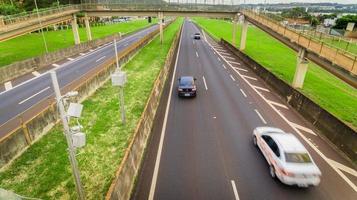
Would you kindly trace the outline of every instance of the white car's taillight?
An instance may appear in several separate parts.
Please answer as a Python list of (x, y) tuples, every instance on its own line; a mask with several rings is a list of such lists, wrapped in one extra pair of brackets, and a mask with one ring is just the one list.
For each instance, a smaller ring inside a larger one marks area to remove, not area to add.
[(283, 169), (281, 169), (282, 174), (286, 176), (293, 177), (295, 176), (295, 174), (287, 171)]

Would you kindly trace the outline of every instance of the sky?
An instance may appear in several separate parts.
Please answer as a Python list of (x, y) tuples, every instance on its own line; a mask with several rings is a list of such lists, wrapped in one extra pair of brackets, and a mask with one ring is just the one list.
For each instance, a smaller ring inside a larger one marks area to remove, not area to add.
[[(285, 3), (298, 2), (317, 3), (322, 3), (320, 2), (326, 3), (324, 2), (332, 3), (351, 4), (357, 4), (357, 0), (237, 0), (233, 0), (234, 2), (238, 3), (244, 3), (244, 2), (245, 1), (245, 3), (263, 3), (266, 1), (268, 3)], [(189, 2), (195, 2), (195, 0), (171, 0), (173, 2), (177, 1), (184, 2), (188, 1)], [(197, 2), (204, 2), (204, 0), (197, 0)], [(230, 0), (224, 0), (227, 3), (232, 1)], [(207, 0), (207, 2), (213, 2), (213, 0)], [(214, 0), (217, 2), (222, 1), (220, 0)], [(168, 1), (170, 1), (169, 0), (165, 0)]]

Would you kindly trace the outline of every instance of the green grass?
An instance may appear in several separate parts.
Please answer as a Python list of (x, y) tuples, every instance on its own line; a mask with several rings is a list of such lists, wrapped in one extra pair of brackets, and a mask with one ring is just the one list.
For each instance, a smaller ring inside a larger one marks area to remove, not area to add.
[[(4, 42), (0, 42), (0, 67), (8, 65), (16, 61), (19, 61), (38, 56), (45, 54), (45, 48), (42, 36), (40, 33), (32, 33), (15, 38)], [(101, 38), (112, 34), (120, 32), (125, 33), (134, 31), (144, 27), (150, 25), (146, 20), (136, 20), (124, 23), (120, 23), (103, 26), (99, 26), (91, 27), (92, 35), (93, 39)], [(44, 32), (47, 45), (50, 52), (51, 52), (74, 45), (74, 40), (72, 30), (68, 29), (69, 30), (64, 30)], [(79, 33), (81, 41), (82, 42), (88, 41), (87, 40), (85, 28), (79, 28)]]
[[(300, 91), (327, 110), (351, 126), (356, 129), (357, 125), (357, 90), (337, 78), (324, 70), (313, 63), (309, 63), (309, 69), (306, 75), (304, 86)], [(256, 27), (249, 26), (245, 53), (279, 77), (289, 83), (291, 83), (295, 72), (296, 62), (296, 53), (292, 50)], [(223, 38), (230, 42), (232, 39), (232, 26), (231, 22), (220, 20), (200, 18), (195, 18), (195, 21), (210, 33), (217, 38)], [(237, 40), (238, 46), (240, 37), (241, 27), (238, 27)]]
[(357, 55), (357, 43), (355, 42), (351, 42), (353, 43), (347, 44), (350, 43), (342, 40), (340, 40), (340, 41), (336, 39), (328, 38), (323, 38), (322, 40), (328, 44), (332, 46), (336, 47), (351, 53), (355, 55)]
[[(140, 51), (124, 68), (128, 76), (128, 82), (125, 88), (125, 100), (127, 123), (124, 127), (121, 123), (120, 118), (118, 96), (118, 89), (111, 86), (110, 80), (92, 96), (83, 102), (84, 106), (83, 116), (81, 122), (87, 137), (87, 145), (79, 151), (78, 159), (81, 176), (87, 199), (103, 199), (112, 181), (130, 140), (136, 126), (142, 113), (152, 88), (154, 81), (163, 65), (174, 37), (182, 23), (182, 19), (175, 22), (166, 29), (163, 46), (161, 46), (158, 37)], [(64, 136), (61, 129), (61, 125), (58, 125), (36, 143), (31, 146), (26, 152), (17, 159), (7, 168), (0, 172), (0, 182), (1, 188), (14, 191), (18, 194), (45, 199), (76, 199), (74, 183), (66, 151), (66, 144)]]

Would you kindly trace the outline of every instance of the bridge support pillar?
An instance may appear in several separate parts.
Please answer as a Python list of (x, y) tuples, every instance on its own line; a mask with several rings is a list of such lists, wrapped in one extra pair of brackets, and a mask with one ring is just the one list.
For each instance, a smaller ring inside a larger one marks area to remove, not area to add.
[(73, 15), (73, 18), (71, 23), (73, 35), (74, 35), (74, 40), (75, 44), (80, 44), (80, 38), (79, 36), (78, 27), (76, 15)]
[(232, 38), (232, 42), (233, 46), (236, 46), (236, 36), (237, 30), (238, 18), (238, 14), (236, 15), (235, 16), (233, 20), (233, 25)]
[(247, 32), (248, 28), (248, 21), (245, 19), (244, 19), (242, 27), (240, 42), (240, 46), (239, 48), (242, 52), (245, 49), (246, 45)]
[(163, 12), (158, 12), (159, 25), (160, 29), (159, 27), (160, 31), (160, 42), (162, 45), (163, 41), (163, 36), (164, 38), (163, 33), (163, 21), (164, 17)]
[(87, 13), (85, 13), (85, 23), (86, 33), (88, 41), (91, 41), (92, 40), (92, 36), (90, 27), (89, 20)]
[(304, 81), (305, 77), (308, 67), (308, 61), (305, 57), (306, 50), (303, 48), (301, 48), (298, 53), (297, 60), (297, 64), (295, 73), (294, 78), (292, 84), (293, 87), (296, 88), (302, 88), (303, 86)]

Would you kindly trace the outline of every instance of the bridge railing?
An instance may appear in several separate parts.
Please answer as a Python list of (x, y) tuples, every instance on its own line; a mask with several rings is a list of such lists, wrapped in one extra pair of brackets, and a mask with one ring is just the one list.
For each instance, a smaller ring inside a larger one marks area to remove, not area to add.
[(32, 19), (36, 19), (38, 16), (39, 14), (39, 17), (49, 16), (50, 15), (67, 11), (76, 9), (80, 9), (80, 5), (64, 5), (57, 7), (53, 7), (45, 9), (40, 9), (38, 13), (36, 12), (38, 11), (34, 11), (23, 13), (12, 15), (4, 16), (0, 17), (0, 27), (3, 26), (14, 24), (21, 22), (27, 21)]
[(238, 12), (239, 8), (238, 6), (226, 5), (221, 5), (199, 4), (186, 4), (170, 3), (158, 4), (152, 3), (154, 4), (140, 3), (112, 3), (108, 4), (102, 3), (104, 4), (94, 3), (84, 3), (82, 4), (81, 5), (81, 9), (84, 10), (93, 10), (91, 9), (100, 10), (130, 10), (134, 11), (138, 10), (153, 11), (176, 11), (180, 12), (185, 11), (197, 11), (220, 12)]
[(241, 12), (249, 18), (250, 18), (266, 27), (267, 27), (289, 39), (292, 42), (294, 42), (303, 47), (313, 52), (329, 61), (338, 66), (339, 66), (348, 71), (352, 74), (357, 75), (357, 55), (354, 54), (333, 46), (325, 42), (319, 40), (311, 36), (303, 34), (302, 32), (299, 32), (292, 28), (282, 25), (281, 22), (272, 19), (262, 14), (254, 12), (250, 10), (245, 10)]

